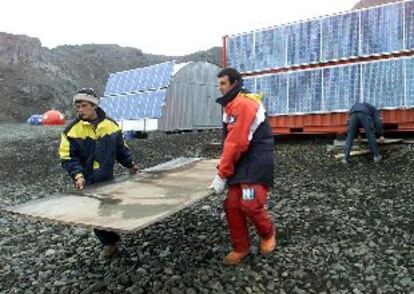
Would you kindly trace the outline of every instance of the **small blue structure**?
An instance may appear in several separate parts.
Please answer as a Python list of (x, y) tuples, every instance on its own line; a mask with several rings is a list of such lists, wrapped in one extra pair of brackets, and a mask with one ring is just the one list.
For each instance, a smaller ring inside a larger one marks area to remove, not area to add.
[(28, 124), (31, 125), (42, 125), (42, 115), (38, 114), (33, 114), (35, 115), (30, 116), (27, 121)]

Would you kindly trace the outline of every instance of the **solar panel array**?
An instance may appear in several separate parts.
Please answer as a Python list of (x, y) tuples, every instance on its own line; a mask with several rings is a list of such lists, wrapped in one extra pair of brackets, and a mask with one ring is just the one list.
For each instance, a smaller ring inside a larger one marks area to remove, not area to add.
[(356, 57), (395, 52), (414, 49), (414, 1), (406, 1), (392, 4), (315, 19), (232, 36), (227, 38), (227, 62), (229, 66), (234, 67), (242, 72), (256, 72), (261, 70), (323, 62)]
[(175, 62), (167, 62), (151, 66), (112, 74), (110, 74), (105, 90), (104, 96), (124, 95), (125, 94), (142, 92), (143, 91), (160, 89), (168, 86), (173, 73), (174, 66)]
[(110, 74), (105, 90), (104, 95), (100, 100), (100, 107), (112, 118), (118, 121), (125, 120), (133, 120), (150, 118), (155, 119), (159, 119), (162, 114), (162, 109), (165, 104), (166, 94), (166, 89), (170, 84), (174, 70), (175, 62), (171, 61), (147, 67), (121, 72)]
[(309, 70), (258, 76), (245, 79), (244, 87), (253, 92), (264, 92), (264, 104), (269, 115), (274, 116), (286, 114), (318, 113), (323, 112), (348, 111), (353, 104), (358, 101), (366, 101), (380, 108), (391, 108), (414, 107), (414, 58), (401, 58), (382, 61)]

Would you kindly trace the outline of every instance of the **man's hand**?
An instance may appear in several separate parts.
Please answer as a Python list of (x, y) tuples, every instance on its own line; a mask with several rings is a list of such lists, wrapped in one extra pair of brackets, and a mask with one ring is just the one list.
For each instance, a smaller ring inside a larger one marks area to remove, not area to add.
[(133, 164), (133, 166), (129, 168), (129, 174), (132, 175), (136, 174), (138, 171), (139, 170), (137, 165), (135, 164)]
[(76, 178), (75, 183), (76, 189), (80, 191), (84, 189), (86, 182), (83, 176), (79, 176), (81, 177), (77, 177), (77, 180)]
[(216, 175), (209, 188), (214, 190), (215, 194), (219, 194), (223, 192), (224, 191), (227, 180), (226, 179), (222, 179), (219, 175)]
[(385, 137), (383, 136), (382, 135), (379, 139), (379, 144), (384, 144), (385, 142)]

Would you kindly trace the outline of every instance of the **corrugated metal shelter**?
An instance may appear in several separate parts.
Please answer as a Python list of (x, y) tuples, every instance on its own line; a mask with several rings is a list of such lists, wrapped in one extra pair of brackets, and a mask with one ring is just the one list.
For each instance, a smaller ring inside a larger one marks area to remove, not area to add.
[(135, 69), (129, 71), (111, 74), (108, 80), (104, 96), (101, 100), (100, 106), (106, 111), (108, 115), (119, 122), (122, 126), (124, 131), (130, 130), (141, 131), (152, 131), (156, 130), (167, 131), (202, 129), (209, 129), (221, 127), (221, 107), (214, 101), (220, 95), (217, 89), (216, 78), (220, 68), (213, 64), (205, 62), (194, 62), (177, 64), (173, 61), (147, 67)]
[(188, 63), (180, 69), (172, 78), (171, 85), (167, 88), (165, 105), (163, 109), (163, 113), (159, 121), (159, 130), (166, 131), (216, 128), (221, 126), (221, 107), (214, 101), (220, 95), (217, 89), (216, 77), (220, 69), (218, 66), (204, 62)]

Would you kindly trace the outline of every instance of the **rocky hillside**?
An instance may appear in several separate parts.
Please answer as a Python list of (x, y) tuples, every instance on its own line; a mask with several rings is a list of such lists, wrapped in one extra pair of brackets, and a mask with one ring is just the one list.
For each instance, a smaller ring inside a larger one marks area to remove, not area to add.
[[(216, 64), (220, 64), (221, 49), (217, 47), (206, 51), (202, 51), (182, 57), (166, 56), (147, 54), (136, 48), (121, 47), (117, 45), (102, 45), (60, 46), (53, 49), (43, 48), (39, 39), (20, 35), (14, 35), (0, 32), (0, 122), (9, 121), (24, 121), (31, 113), (41, 113), (50, 108), (55, 108), (65, 112), (71, 113), (71, 97), (76, 90), (82, 87), (93, 87), (101, 95), (109, 73), (145, 66), (175, 59), (179, 62), (194, 61), (208, 61)], [(399, 0), (360, 0), (353, 9), (363, 8), (397, 1)]]
[(220, 64), (221, 48), (215, 48), (180, 57), (145, 54), (140, 49), (122, 47), (115, 45), (100, 45), (60, 46), (53, 49), (43, 48), (39, 39), (25, 36), (0, 33), (0, 121), (23, 121), (32, 113), (41, 113), (50, 108), (55, 108), (67, 112), (71, 112), (71, 97), (76, 90), (82, 87), (92, 87), (96, 89), (98, 94), (102, 94), (109, 73), (145, 66), (175, 59), (179, 62), (194, 61), (208, 61), (216, 64)]

